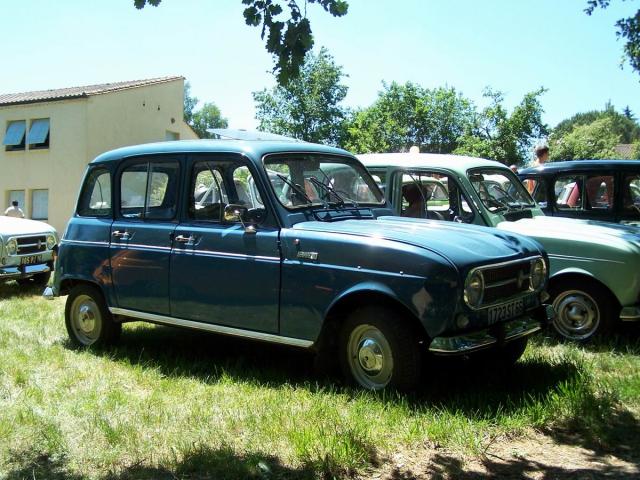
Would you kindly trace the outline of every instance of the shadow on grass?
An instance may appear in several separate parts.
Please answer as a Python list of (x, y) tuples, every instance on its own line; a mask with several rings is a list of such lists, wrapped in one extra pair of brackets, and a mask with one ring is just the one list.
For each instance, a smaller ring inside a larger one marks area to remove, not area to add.
[(51, 457), (43, 453), (25, 452), (14, 454), (12, 460), (13, 469), (8, 472), (5, 480), (43, 479), (54, 480), (82, 480), (86, 479), (115, 480), (152, 479), (156, 480), (195, 479), (239, 480), (248, 479), (311, 479), (317, 477), (309, 466), (294, 468), (283, 465), (278, 458), (257, 453), (250, 453), (239, 455), (229, 448), (224, 447), (216, 449), (199, 446), (186, 453), (182, 459), (169, 466), (148, 466), (144, 460), (129, 466), (125, 466), (114, 472), (98, 475), (93, 471), (82, 474), (72, 472), (65, 457)]
[[(616, 329), (609, 335), (595, 338), (587, 343), (583, 344), (575, 344), (586, 351), (596, 353), (604, 353), (613, 352), (618, 353), (640, 355), (640, 323), (634, 322), (620, 322)], [(549, 331), (543, 336), (534, 337), (536, 343), (552, 346), (573, 344), (571, 342), (563, 339)]]
[(41, 296), (45, 288), (45, 286), (33, 284), (25, 285), (20, 285), (15, 281), (8, 281), (4, 282), (0, 282), (0, 299), (17, 298), (37, 297)]

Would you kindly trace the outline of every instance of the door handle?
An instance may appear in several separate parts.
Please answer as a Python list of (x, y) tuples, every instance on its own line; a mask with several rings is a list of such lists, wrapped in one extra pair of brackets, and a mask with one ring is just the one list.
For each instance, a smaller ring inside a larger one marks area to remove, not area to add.
[(122, 240), (129, 240), (130, 236), (129, 232), (116, 230), (117, 231), (112, 232), (112, 236), (116, 238), (118, 238)]
[(182, 235), (179, 235), (175, 237), (175, 241), (181, 243), (190, 244), (188, 243), (193, 243), (194, 239), (195, 238), (191, 235), (187, 237), (186, 237)]

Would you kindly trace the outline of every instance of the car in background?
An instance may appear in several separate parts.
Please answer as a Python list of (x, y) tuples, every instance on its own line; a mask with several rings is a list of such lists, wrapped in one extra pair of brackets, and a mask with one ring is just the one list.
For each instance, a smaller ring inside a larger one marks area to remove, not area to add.
[(577, 161), (553, 162), (521, 170), (518, 174), (523, 183), (546, 215), (553, 216), (621, 223), (640, 226), (640, 161), (628, 160), (584, 160)]
[(0, 216), (0, 281), (16, 280), (20, 285), (38, 285), (45, 286), (48, 282), (53, 268), (55, 251), (57, 250), (58, 238), (56, 231), (53, 227), (43, 222), (26, 219), (4, 216)]
[(549, 264), (540, 244), (521, 235), (464, 225), (426, 226), (422, 221), (394, 217), (375, 181), (358, 160), (346, 151), (303, 142), (248, 140), (244, 141), (202, 140), (139, 145), (104, 153), (88, 165), (74, 214), (62, 239), (54, 285), (48, 294), (67, 295), (65, 321), (72, 344), (81, 347), (105, 345), (117, 341), (123, 321), (143, 321), (229, 335), (309, 349), (328, 362), (337, 361), (349, 381), (374, 391), (388, 387), (411, 389), (419, 381), (422, 355), (468, 355), (482, 349), (500, 365), (514, 363), (523, 353), (529, 337), (546, 325), (554, 311), (544, 303)]
[[(439, 219), (454, 222), (490, 226), (500, 230), (528, 235), (540, 242), (548, 252), (550, 263), (550, 277), (549, 292), (556, 314), (553, 324), (560, 335), (574, 341), (586, 341), (597, 334), (611, 331), (618, 321), (640, 321), (640, 232), (637, 227), (600, 222), (591, 222), (546, 216), (511, 170), (498, 162), (470, 157), (442, 154), (391, 153), (361, 155), (357, 156), (375, 177), (386, 185), (386, 195), (397, 215), (406, 215), (405, 202), (406, 180), (410, 177), (419, 187), (436, 179), (448, 189), (448, 204), (446, 210), (440, 205), (433, 210), (425, 197), (420, 218)], [(572, 198), (574, 185), (569, 181), (562, 185), (561, 198)], [(465, 246), (465, 238), (461, 235), (457, 241)]]

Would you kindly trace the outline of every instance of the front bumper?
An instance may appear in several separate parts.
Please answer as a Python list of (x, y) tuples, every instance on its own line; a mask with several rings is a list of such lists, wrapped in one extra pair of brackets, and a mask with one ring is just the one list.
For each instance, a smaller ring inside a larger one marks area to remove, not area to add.
[(640, 321), (640, 305), (635, 305), (633, 306), (623, 307), (620, 313), (620, 320), (627, 322)]
[(499, 345), (531, 335), (543, 329), (547, 324), (553, 320), (555, 313), (551, 305), (542, 305), (532, 313), (485, 329), (456, 336), (449, 336), (435, 337), (429, 347), (429, 352), (439, 355), (461, 355), (488, 348), (495, 345)]
[(36, 265), (33, 265), (17, 267), (4, 267), (0, 268), (0, 281), (5, 280), (17, 279), (22, 278), (28, 278), (34, 275), (42, 273), (47, 273), (52, 271), (51, 265), (47, 264), (40, 264)]

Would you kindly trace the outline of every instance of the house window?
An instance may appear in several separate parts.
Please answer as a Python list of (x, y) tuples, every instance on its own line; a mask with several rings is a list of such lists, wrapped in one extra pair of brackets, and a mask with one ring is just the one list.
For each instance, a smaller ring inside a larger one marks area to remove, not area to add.
[(3, 141), (3, 145), (5, 145), (6, 151), (16, 151), (25, 149), (25, 141), (26, 123), (23, 119), (19, 121), (14, 121), (8, 122), (7, 127)]
[(48, 118), (38, 119), (31, 120), (30, 128), (27, 137), (27, 144), (29, 145), (29, 149), (45, 149), (49, 148), (49, 138), (50, 122)]
[(165, 134), (165, 140), (169, 141), (173, 141), (181, 139), (179, 133), (167, 130)]
[(22, 209), (24, 209), (25, 201), (25, 194), (24, 190), (10, 190), (8, 193), (8, 202), (7, 207), (11, 206), (13, 201), (17, 201), (18, 202), (18, 206)]
[(32, 203), (32, 213), (31, 218), (35, 220), (48, 220), (48, 189), (40, 189), (38, 190), (33, 190), (31, 199)]

